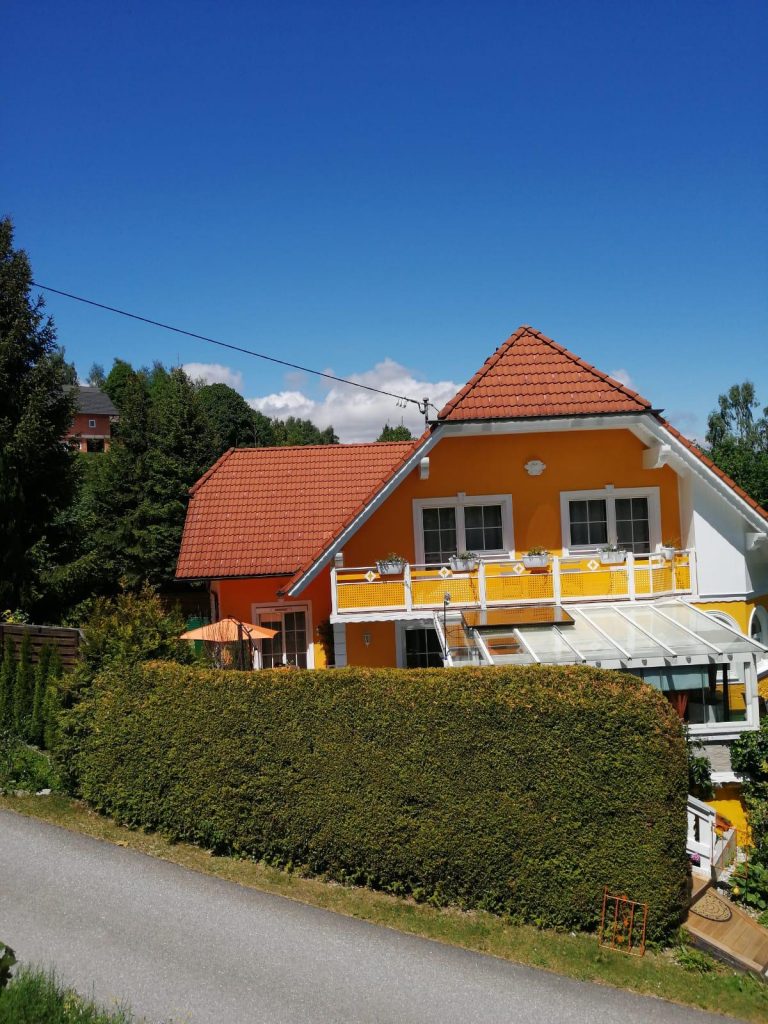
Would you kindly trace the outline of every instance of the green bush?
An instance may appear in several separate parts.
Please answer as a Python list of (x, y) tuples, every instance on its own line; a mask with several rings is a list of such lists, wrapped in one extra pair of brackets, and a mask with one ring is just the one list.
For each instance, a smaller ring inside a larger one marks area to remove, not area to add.
[(89, 1000), (84, 999), (71, 989), (66, 988), (57, 982), (55, 975), (40, 970), (21, 968), (6, 987), (0, 991), (0, 1024), (132, 1024), (135, 1019), (128, 1011), (119, 1008), (112, 1012), (102, 1009)]
[(686, 895), (686, 748), (679, 721), (665, 698), (634, 677), (582, 667), (533, 666), (498, 669), (287, 671), (245, 673), (156, 663), (118, 666), (98, 678), (89, 696), (70, 712), (66, 728), (70, 766), (85, 799), (124, 823), (155, 828), (172, 838), (192, 840), (222, 852), (235, 852), (442, 904), (483, 908), (546, 926), (593, 928), (604, 886), (649, 904), (649, 938), (663, 937), (678, 925)]
[(59, 774), (52, 763), (50, 756), (33, 747), (29, 746), (7, 730), (0, 730), (0, 794), (19, 790), (37, 792), (42, 789), (58, 789), (61, 785)]

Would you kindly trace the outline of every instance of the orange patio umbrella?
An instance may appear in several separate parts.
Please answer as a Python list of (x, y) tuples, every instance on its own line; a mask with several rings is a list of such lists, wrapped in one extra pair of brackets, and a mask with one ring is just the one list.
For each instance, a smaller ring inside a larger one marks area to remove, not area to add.
[(278, 631), (276, 630), (241, 621), (233, 617), (226, 617), (215, 622), (193, 629), (181, 634), (180, 639), (197, 640), (220, 643), (228, 643), (241, 641), (245, 639), (251, 640), (274, 637)]

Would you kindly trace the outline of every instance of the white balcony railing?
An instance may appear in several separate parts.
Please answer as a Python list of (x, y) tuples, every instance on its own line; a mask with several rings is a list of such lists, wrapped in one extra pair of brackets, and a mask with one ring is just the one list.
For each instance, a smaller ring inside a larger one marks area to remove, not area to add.
[(402, 573), (383, 576), (375, 566), (333, 568), (331, 572), (333, 616), (336, 621), (362, 614), (408, 612), (441, 608), (447, 593), (452, 606), (484, 608), (512, 604), (635, 600), (695, 593), (695, 556), (693, 549), (677, 551), (671, 559), (663, 554), (637, 555), (628, 554), (624, 563), (602, 564), (599, 554), (553, 556), (545, 568), (527, 568), (521, 559), (482, 559), (472, 571), (452, 570), (448, 565), (404, 565)]

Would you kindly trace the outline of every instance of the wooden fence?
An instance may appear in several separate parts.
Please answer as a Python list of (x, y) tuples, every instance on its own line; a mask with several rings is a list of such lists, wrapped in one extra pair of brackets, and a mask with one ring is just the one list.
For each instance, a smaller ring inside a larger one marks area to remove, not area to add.
[(1, 623), (0, 628), (0, 644), (4, 646), (6, 637), (10, 637), (14, 644), (17, 658), (24, 633), (30, 636), (30, 650), (32, 663), (36, 663), (42, 647), (53, 644), (58, 650), (64, 669), (72, 668), (78, 660), (82, 634), (78, 628), (24, 624), (15, 624)]

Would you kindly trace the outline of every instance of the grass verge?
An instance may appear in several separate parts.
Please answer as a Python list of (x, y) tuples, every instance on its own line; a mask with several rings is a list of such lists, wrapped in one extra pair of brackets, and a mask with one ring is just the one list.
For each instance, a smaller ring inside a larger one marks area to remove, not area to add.
[(168, 842), (159, 835), (123, 827), (89, 809), (84, 803), (56, 795), (49, 797), (0, 797), (0, 808), (30, 816), (235, 883), (406, 932), (574, 978), (614, 986), (758, 1023), (768, 1021), (768, 985), (752, 977), (735, 973), (702, 954), (682, 949), (677, 952), (648, 953), (641, 959), (599, 948), (595, 937), (544, 930), (509, 923), (490, 913), (441, 909), (357, 887), (349, 887), (277, 869), (250, 860), (215, 856), (194, 845)]
[(113, 1011), (106, 1010), (58, 983), (54, 973), (22, 967), (16, 970), (9, 985), (0, 991), (0, 1024), (140, 1024), (127, 1009), (119, 1007)]

